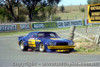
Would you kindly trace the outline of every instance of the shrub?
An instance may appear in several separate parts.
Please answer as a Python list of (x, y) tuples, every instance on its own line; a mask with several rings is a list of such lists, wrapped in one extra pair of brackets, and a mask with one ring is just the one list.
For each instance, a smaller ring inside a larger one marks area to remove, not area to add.
[(57, 21), (61, 20), (61, 17), (53, 16), (52, 17), (52, 21)]
[(19, 21), (25, 21), (26, 19), (27, 18), (23, 15), (20, 15), (19, 17)]
[(60, 11), (63, 12), (64, 12), (64, 9), (65, 11), (63, 4), (60, 8)]
[(85, 9), (83, 8), (80, 9), (81, 12), (85, 12)]

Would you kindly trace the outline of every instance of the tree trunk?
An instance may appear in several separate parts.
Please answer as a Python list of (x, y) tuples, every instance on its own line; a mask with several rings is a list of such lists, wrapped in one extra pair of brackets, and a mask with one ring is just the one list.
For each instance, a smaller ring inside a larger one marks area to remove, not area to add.
[(19, 0), (17, 0), (17, 4), (18, 14), (17, 21), (19, 21)]
[(16, 20), (16, 18), (14, 14), (12, 5), (11, 5), (9, 0), (7, 0), (8, 4), (8, 7), (6, 4), (6, 7), (10, 12), (14, 20), (15, 22)]
[(13, 11), (12, 5), (11, 4), (9, 9), (14, 20), (15, 21), (17, 21)]
[(27, 7), (29, 12), (29, 21), (32, 21), (32, 8), (31, 7)]

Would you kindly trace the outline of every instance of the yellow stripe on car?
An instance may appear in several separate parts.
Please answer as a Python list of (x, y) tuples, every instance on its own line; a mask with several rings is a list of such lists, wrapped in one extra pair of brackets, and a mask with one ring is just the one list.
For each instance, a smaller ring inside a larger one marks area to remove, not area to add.
[(72, 45), (67, 45), (69, 46), (48, 46), (48, 49), (63, 49), (61, 50), (66, 49), (72, 49), (76, 46)]

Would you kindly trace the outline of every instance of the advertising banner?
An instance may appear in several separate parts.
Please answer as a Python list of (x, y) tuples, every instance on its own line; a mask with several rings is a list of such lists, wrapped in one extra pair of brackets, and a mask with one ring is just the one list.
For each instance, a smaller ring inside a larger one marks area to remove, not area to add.
[(82, 20), (69, 20), (67, 21), (57, 21), (57, 24), (58, 28), (69, 27), (73, 25), (76, 26), (82, 26), (83, 24), (82, 25)]
[(71, 25), (78, 26), (82, 26), (82, 20), (74, 20), (70, 21), (71, 23)]
[(0, 32), (5, 31), (13, 31), (17, 30), (17, 25), (0, 25)]
[(20, 30), (30, 29), (30, 28), (29, 24), (20, 24)]
[(32, 23), (32, 28), (34, 29), (47, 28), (56, 28), (57, 27), (57, 23), (55, 22), (45, 22), (43, 23)]

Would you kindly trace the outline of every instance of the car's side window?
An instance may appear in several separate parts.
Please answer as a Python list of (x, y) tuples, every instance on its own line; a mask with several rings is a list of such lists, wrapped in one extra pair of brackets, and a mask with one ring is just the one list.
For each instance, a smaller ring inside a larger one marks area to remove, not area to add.
[(33, 38), (34, 37), (32, 33), (30, 33), (29, 35), (28, 33), (28, 38)]
[(50, 32), (50, 37), (56, 37), (55, 34), (51, 33)]
[(31, 34), (30, 32), (28, 35), (28, 38), (30, 38)]
[(44, 33), (39, 33), (38, 36), (38, 38), (43, 38), (44, 37)]
[(30, 38), (34, 38), (34, 36), (32, 34)]

